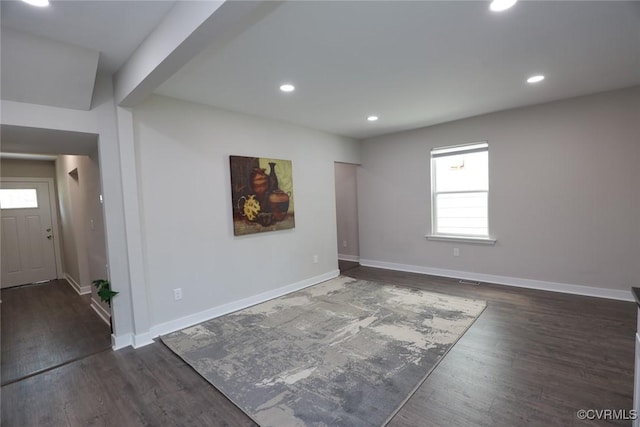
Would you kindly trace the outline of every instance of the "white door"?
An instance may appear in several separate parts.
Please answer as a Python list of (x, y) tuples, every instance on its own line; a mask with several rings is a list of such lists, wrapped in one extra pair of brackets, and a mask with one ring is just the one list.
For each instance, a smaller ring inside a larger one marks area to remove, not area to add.
[(4, 181), (0, 189), (0, 235), (2, 249), (0, 253), (1, 274), (0, 287), (4, 288), (29, 283), (51, 280), (57, 277), (49, 186), (49, 182), (8, 182)]

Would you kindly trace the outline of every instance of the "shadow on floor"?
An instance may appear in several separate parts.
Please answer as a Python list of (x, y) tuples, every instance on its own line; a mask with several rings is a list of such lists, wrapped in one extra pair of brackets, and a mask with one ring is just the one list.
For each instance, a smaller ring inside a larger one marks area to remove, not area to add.
[(338, 260), (339, 269), (341, 274), (349, 270), (360, 266), (361, 265), (357, 262), (341, 260)]

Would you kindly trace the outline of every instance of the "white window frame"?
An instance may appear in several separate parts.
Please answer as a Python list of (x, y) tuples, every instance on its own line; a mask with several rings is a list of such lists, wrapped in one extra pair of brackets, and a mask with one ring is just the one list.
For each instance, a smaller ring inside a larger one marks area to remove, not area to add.
[[(431, 233), (426, 235), (427, 239), (438, 241), (452, 241), (472, 243), (487, 244), (492, 245), (496, 243), (496, 239), (490, 236), (489, 193), (489, 188), (485, 190), (455, 191), (446, 191), (436, 192), (436, 182), (435, 159), (439, 157), (443, 157), (450, 153), (449, 155), (457, 155), (465, 153), (481, 152), (486, 151), (488, 154), (488, 143), (484, 141), (469, 144), (465, 144), (453, 146), (440, 147), (432, 149), (430, 153), (431, 175)], [(461, 194), (477, 193), (487, 194), (487, 235), (442, 234), (436, 232), (437, 228), (437, 194)]]

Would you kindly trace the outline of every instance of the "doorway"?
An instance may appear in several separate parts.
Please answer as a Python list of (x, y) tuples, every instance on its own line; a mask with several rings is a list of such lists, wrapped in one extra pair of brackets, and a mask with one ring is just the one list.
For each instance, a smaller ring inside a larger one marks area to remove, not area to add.
[(48, 281), (56, 279), (61, 269), (59, 240), (55, 238), (57, 226), (57, 211), (55, 205), (55, 191), (52, 179), (28, 178), (1, 178), (0, 183), (0, 237), (2, 241), (2, 255), (0, 288), (4, 288), (31, 283)]
[[(94, 353), (111, 349), (111, 333), (109, 323), (109, 306), (92, 297), (96, 288), (90, 284), (93, 279), (106, 278), (106, 247), (102, 206), (98, 196), (100, 192), (99, 169), (96, 151), (88, 155), (47, 155), (3, 154), (0, 186), (2, 254), (1, 331), (3, 343), (0, 369), (3, 386), (58, 367)], [(49, 247), (53, 247), (54, 259), (53, 268), (40, 268), (47, 265)], [(30, 264), (35, 268), (24, 268)]]
[(336, 205), (337, 233), (337, 243), (338, 263), (341, 273), (359, 265), (360, 256), (359, 251), (359, 234), (358, 211), (357, 182), (357, 177), (358, 165), (345, 163), (335, 162), (335, 183)]

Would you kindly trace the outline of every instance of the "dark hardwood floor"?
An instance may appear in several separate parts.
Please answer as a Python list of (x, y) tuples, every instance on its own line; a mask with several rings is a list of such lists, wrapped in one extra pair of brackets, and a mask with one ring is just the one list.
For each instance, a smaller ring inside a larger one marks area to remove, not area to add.
[(47, 283), (3, 289), (1, 293), (0, 317), (1, 321), (0, 331), (1, 349), (0, 378), (3, 386), (20, 379), (109, 348), (111, 344), (110, 328), (90, 307), (90, 296), (77, 294), (65, 280), (56, 280)]
[[(630, 425), (630, 421), (579, 421), (576, 416), (577, 409), (632, 409), (634, 337), (636, 325), (636, 307), (634, 303), (482, 284), (478, 286), (459, 284), (456, 280), (355, 266), (344, 270), (343, 274), (358, 278), (419, 288), (443, 293), (487, 300), (486, 310), (447, 355), (388, 425), (393, 426), (517, 426)], [(105, 351), (35, 376), (2, 387), (2, 426), (84, 426), (89, 425), (112, 426), (253, 426), (252, 421), (161, 343), (157, 342), (137, 350)]]
[(357, 262), (341, 260), (338, 260), (339, 268), (341, 274), (345, 274), (346, 271), (359, 266), (359, 263)]

